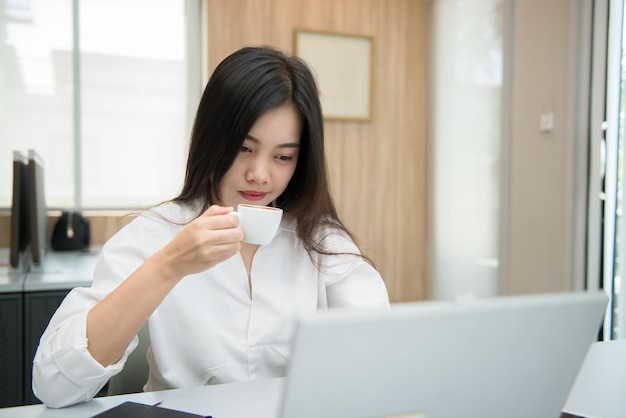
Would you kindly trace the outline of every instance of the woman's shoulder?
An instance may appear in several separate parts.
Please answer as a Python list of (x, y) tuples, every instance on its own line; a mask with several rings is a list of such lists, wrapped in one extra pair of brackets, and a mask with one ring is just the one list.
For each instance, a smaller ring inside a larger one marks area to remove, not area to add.
[(348, 231), (338, 222), (332, 219), (321, 219), (314, 230), (313, 239), (316, 245), (331, 253), (352, 253), (359, 254), (359, 250)]
[(143, 213), (148, 220), (155, 220), (164, 221), (168, 223), (181, 224), (187, 224), (200, 215), (201, 208), (197, 204), (189, 203), (185, 203), (174, 201), (168, 201), (154, 206)]
[(141, 211), (136, 211), (129, 214), (133, 219), (125, 224), (109, 241), (113, 243), (132, 240), (144, 241), (150, 237), (155, 237), (163, 235), (169, 235), (178, 230), (195, 218), (197, 216), (197, 212), (194, 207), (176, 202), (166, 202)]

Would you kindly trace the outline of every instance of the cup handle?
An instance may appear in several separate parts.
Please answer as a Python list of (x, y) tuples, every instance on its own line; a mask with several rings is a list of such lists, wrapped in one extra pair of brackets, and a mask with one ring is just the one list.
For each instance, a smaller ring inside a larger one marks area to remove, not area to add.
[(229, 211), (229, 215), (235, 215), (237, 217), (238, 221), (236, 227), (240, 227), (241, 223), (241, 214), (235, 211), (231, 211), (230, 213)]

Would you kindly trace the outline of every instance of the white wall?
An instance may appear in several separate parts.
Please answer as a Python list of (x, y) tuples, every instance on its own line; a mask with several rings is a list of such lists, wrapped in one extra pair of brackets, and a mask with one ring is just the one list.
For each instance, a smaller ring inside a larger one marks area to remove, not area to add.
[[(510, 219), (508, 263), (508, 273), (504, 276), (506, 292), (513, 294), (570, 290), (577, 273), (574, 263), (582, 257), (580, 242), (585, 237), (575, 233), (583, 228), (579, 214), (586, 204), (586, 170), (585, 161), (586, 137), (577, 121), (586, 116), (578, 105), (584, 98), (584, 89), (587, 84), (585, 69), (587, 65), (585, 43), (587, 38), (585, 17), (581, 12), (584, 1), (562, 0), (526, 0), (515, 2), (513, 41), (510, 156)], [(552, 113), (554, 117), (554, 130), (545, 133), (539, 128), (542, 113)]]

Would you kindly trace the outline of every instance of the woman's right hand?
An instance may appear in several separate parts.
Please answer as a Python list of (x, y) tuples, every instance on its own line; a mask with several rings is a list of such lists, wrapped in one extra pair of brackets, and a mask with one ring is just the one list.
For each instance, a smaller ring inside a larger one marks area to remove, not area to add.
[(162, 270), (179, 280), (187, 275), (201, 272), (231, 257), (239, 251), (243, 237), (243, 231), (237, 227), (239, 221), (235, 215), (229, 214), (234, 208), (213, 205), (200, 216), (184, 227), (181, 232), (162, 249), (153, 255), (154, 261), (158, 263)]

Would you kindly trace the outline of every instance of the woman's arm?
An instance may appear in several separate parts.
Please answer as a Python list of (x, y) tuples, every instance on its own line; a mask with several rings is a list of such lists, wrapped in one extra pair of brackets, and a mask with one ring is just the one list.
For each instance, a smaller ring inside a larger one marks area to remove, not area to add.
[[(136, 335), (151, 314), (179, 281), (187, 275), (205, 270), (230, 257), (238, 251), (243, 233), (236, 227), (237, 219), (233, 216), (225, 216), (231, 209), (214, 206), (186, 226), (165, 244), (158, 244), (160, 233), (149, 230), (153, 223), (125, 231), (124, 238), (116, 239), (113, 250), (104, 249), (97, 266), (92, 288), (73, 290), (54, 315), (42, 337), (33, 364), (33, 391), (47, 406), (60, 407), (91, 399), (111, 376), (120, 372), (127, 357), (136, 345)], [(159, 250), (155, 245), (164, 245)]]

